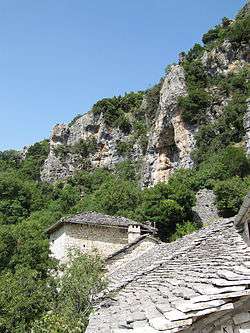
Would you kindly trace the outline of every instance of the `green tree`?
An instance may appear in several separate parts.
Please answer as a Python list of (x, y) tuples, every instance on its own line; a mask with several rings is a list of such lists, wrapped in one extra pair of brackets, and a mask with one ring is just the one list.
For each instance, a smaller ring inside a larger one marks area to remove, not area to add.
[(44, 311), (48, 311), (54, 298), (55, 289), (52, 280), (48, 279), (41, 279), (38, 272), (27, 267), (20, 266), (16, 268), (14, 273), (9, 271), (0, 275), (0, 311), (1, 315), (0, 324), (0, 331), (2, 332), (11, 333), (28, 332), (30, 328), (32, 321), (39, 317)]
[(219, 210), (222, 216), (227, 217), (234, 216), (238, 211), (242, 203), (245, 196), (250, 188), (250, 177), (246, 178), (247, 179), (242, 179), (238, 177), (234, 177), (223, 181), (219, 181), (215, 184), (214, 189), (216, 196), (216, 203)]
[(93, 297), (105, 288), (107, 284), (104, 275), (104, 262), (97, 253), (84, 254), (74, 251), (70, 255), (68, 264), (64, 266), (63, 275), (58, 280), (58, 297), (54, 303), (54, 307), (52, 311), (46, 314), (39, 320), (34, 323), (33, 328), (36, 333), (49, 332), (63, 332), (69, 333), (78, 332), (84, 332), (85, 328), (87, 324), (89, 315), (92, 310), (93, 301)]
[(134, 211), (140, 202), (141, 192), (135, 183), (128, 181), (124, 181), (120, 179), (116, 179), (114, 178), (109, 181), (102, 184), (99, 189), (94, 192), (90, 195), (85, 197), (76, 207), (76, 211), (93, 211), (105, 213), (111, 215), (125, 215), (131, 211)]
[(184, 185), (183, 183), (180, 187), (176, 187), (172, 184), (160, 183), (149, 189), (145, 189), (142, 194), (142, 201), (141, 205), (137, 208), (138, 219), (142, 221), (150, 221), (155, 222), (162, 240), (167, 240), (175, 230), (177, 223), (181, 223), (191, 217), (191, 208), (195, 202), (195, 196), (191, 189)]

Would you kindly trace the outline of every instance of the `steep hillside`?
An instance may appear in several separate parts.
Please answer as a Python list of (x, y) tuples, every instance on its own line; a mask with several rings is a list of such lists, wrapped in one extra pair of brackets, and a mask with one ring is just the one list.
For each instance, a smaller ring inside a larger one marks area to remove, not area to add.
[[(234, 21), (224, 18), (221, 24), (212, 29), (202, 37), (204, 46), (197, 44), (186, 54), (181, 52), (179, 64), (168, 66), (165, 77), (160, 80), (159, 84), (144, 92), (129, 93), (122, 97), (106, 98), (96, 103), (88, 113), (77, 117), (68, 125), (57, 125), (53, 128), (50, 140), (50, 151), (41, 173), (41, 180), (49, 182), (69, 177), (77, 170), (89, 170), (97, 167), (113, 169), (116, 164), (125, 160), (136, 161), (139, 166), (141, 184), (147, 187), (168, 179), (176, 168), (189, 168), (201, 161), (208, 152), (215, 151), (232, 143), (237, 143), (244, 140), (243, 117), (247, 109), (245, 104), (248, 92), (246, 80), (249, 69), (248, 64), (249, 50), (248, 39), (249, 35), (248, 10), (247, 5), (238, 15)], [(205, 135), (209, 137), (208, 141), (204, 139)], [(229, 122), (233, 128), (229, 130)]]
[[(163, 241), (172, 241), (196, 230), (202, 223), (209, 224), (215, 220), (219, 223), (218, 214), (221, 218), (234, 216), (238, 211), (244, 197), (250, 188), (250, 116), (249, 93), (249, 19), (248, 8), (246, 5), (234, 21), (224, 18), (221, 23), (203, 36), (203, 46), (196, 44), (189, 52), (180, 54), (180, 62), (167, 67), (165, 77), (149, 90), (129, 93), (124, 96), (106, 98), (96, 103), (88, 113), (76, 117), (69, 125), (55, 125), (50, 138), (25, 148), (21, 153), (13, 150), (0, 152), (0, 332), (83, 332), (90, 309), (86, 302), (89, 290), (96, 290), (98, 280), (103, 274), (102, 263), (95, 257), (86, 258), (82, 256), (64, 276), (63, 280), (55, 279), (58, 264), (50, 256), (49, 243), (44, 230), (62, 218), (76, 213), (93, 211), (110, 215), (128, 217), (140, 222), (150, 221), (156, 224), (158, 235)], [(80, 307), (78, 292), (85, 293)]]

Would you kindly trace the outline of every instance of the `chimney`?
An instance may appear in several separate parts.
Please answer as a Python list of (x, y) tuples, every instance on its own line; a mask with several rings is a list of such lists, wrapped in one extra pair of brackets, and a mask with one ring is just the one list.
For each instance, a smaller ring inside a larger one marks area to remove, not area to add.
[(134, 241), (139, 237), (140, 237), (141, 233), (140, 226), (138, 225), (129, 225), (128, 228), (128, 243), (130, 243)]

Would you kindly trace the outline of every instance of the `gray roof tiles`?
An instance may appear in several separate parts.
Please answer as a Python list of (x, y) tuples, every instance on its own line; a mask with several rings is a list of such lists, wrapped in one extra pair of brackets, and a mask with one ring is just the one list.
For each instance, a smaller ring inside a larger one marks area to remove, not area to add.
[(83, 213), (77, 214), (71, 217), (63, 218), (53, 225), (49, 227), (46, 231), (49, 234), (64, 224), (68, 223), (71, 224), (84, 224), (104, 226), (122, 227), (126, 227), (126, 228), (130, 225), (139, 225), (141, 226), (143, 231), (147, 231), (147, 233), (154, 233), (157, 231), (156, 228), (152, 227), (150, 223), (148, 222), (143, 223), (139, 223), (127, 218), (123, 217), (111, 216), (99, 213), (93, 212), (87, 212)]
[(128, 332), (132, 333), (141, 332), (137, 327), (141, 327), (142, 332), (177, 332), (189, 327), (199, 318), (212, 313), (223, 311), (231, 311), (233, 307), (233, 302), (242, 296), (250, 296), (250, 248), (244, 242), (234, 225), (234, 219), (225, 219), (214, 223), (207, 227), (172, 243), (156, 245), (135, 259), (124, 265), (109, 275), (110, 284), (106, 296), (97, 300), (97, 309), (90, 319), (86, 333), (98, 333), (111, 332), (124, 333)]

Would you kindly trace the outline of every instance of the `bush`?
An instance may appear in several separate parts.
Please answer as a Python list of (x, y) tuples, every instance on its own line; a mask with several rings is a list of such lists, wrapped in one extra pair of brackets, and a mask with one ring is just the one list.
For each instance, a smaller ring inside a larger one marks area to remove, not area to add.
[(210, 29), (208, 32), (203, 35), (202, 40), (202, 41), (205, 45), (214, 41), (218, 39), (219, 38), (222, 27), (220, 25), (216, 25), (218, 26), (215, 26), (215, 28)]
[(158, 229), (160, 238), (163, 240), (167, 240), (175, 230), (176, 224), (181, 223), (185, 220), (188, 220), (192, 215), (191, 208), (195, 202), (195, 195), (184, 183), (178, 187), (172, 182), (168, 184), (160, 183), (151, 188), (145, 189), (142, 194), (142, 202), (137, 211), (138, 219), (142, 221), (150, 221), (155, 222)]
[(225, 180), (232, 177), (237, 176), (242, 178), (246, 176), (250, 173), (250, 160), (246, 157), (244, 149), (240, 147), (229, 146), (225, 149), (213, 154), (200, 164), (195, 174), (193, 182), (196, 189), (201, 188), (212, 188), (215, 180)]
[(30, 328), (32, 321), (38, 317), (45, 311), (48, 311), (50, 307), (50, 303), (53, 299), (53, 292), (50, 287), (49, 281), (42, 280), (37, 272), (27, 267), (18, 267), (14, 273), (10, 271), (0, 275), (0, 309), (1, 313), (0, 332), (28, 332)]
[(63, 160), (65, 159), (70, 152), (70, 146), (62, 144), (63, 145), (58, 145), (54, 147), (54, 150), (53, 150), (56, 156), (57, 157)]
[(226, 35), (226, 38), (228, 38), (230, 42), (237, 43), (243, 43), (241, 42), (247, 43), (249, 42), (250, 30), (250, 17), (249, 12), (247, 15), (241, 18), (237, 19), (236, 20), (231, 26), (230, 24), (228, 31)]
[(116, 146), (117, 154), (124, 157), (128, 155), (131, 151), (133, 147), (133, 142), (127, 141), (119, 141)]
[(38, 210), (44, 207), (46, 202), (45, 198), (42, 192), (37, 184), (29, 180), (25, 180), (19, 176), (17, 172), (11, 171), (13, 172), (4, 172), (0, 173), (0, 224), (14, 224), (29, 216), (32, 211)]
[(163, 83), (163, 79), (161, 79), (159, 83), (155, 85), (151, 88), (146, 91), (145, 93), (144, 102), (142, 106), (142, 110), (146, 117), (149, 123), (152, 123), (155, 117), (159, 106), (160, 96), (160, 91), (162, 87)]
[(243, 121), (245, 113), (247, 108), (246, 103), (246, 96), (242, 94), (235, 94), (232, 99), (224, 109), (223, 114), (213, 123), (207, 124), (200, 127), (198, 132), (196, 136), (196, 148), (193, 153), (193, 157), (196, 162), (199, 163), (207, 157), (210, 154), (218, 151), (226, 147), (231, 144), (240, 142), (244, 139), (245, 131), (243, 125)]
[(185, 71), (186, 77), (186, 81), (188, 86), (188, 90), (194, 88), (199, 88), (203, 87), (203, 88), (207, 86), (208, 78), (208, 76), (200, 60), (199, 59), (195, 59), (191, 61), (187, 60), (183, 62), (183, 67)]
[(132, 128), (132, 126), (127, 116), (121, 113), (121, 114), (118, 119), (113, 123), (114, 127), (118, 127), (123, 133), (128, 134), (131, 132)]
[(48, 140), (43, 140), (43, 141), (33, 144), (35, 145), (30, 146), (27, 152), (25, 159), (21, 162), (20, 166), (20, 170), (23, 174), (24, 176), (34, 180), (40, 180), (40, 175), (41, 169), (45, 160), (48, 156), (49, 152), (49, 144)]
[(82, 196), (83, 195), (90, 194), (97, 190), (104, 183), (110, 181), (113, 177), (109, 170), (98, 168), (95, 169), (90, 171), (80, 171), (76, 173), (76, 174), (68, 179), (68, 183), (74, 187), (78, 189)]
[(147, 134), (149, 129), (148, 128), (144, 121), (140, 120), (138, 120), (133, 123), (134, 134), (133, 135), (135, 139), (136, 142), (136, 139), (142, 149), (142, 153), (145, 155), (148, 144), (148, 138)]
[(70, 152), (76, 154), (80, 155), (82, 158), (86, 158), (93, 154), (97, 151), (97, 141), (96, 139), (92, 137), (85, 140), (82, 139), (70, 148)]
[(105, 98), (99, 101), (93, 105), (92, 110), (94, 114), (102, 114), (105, 122), (107, 126), (119, 127), (123, 130), (127, 131), (130, 126), (127, 117), (125, 117), (125, 113), (135, 113), (139, 108), (141, 104), (144, 93), (140, 91), (138, 92), (133, 92), (127, 93), (123, 96), (117, 96), (119, 97), (114, 96), (113, 98)]
[(183, 109), (182, 113), (182, 117), (184, 121), (190, 124), (200, 124), (205, 122), (206, 120), (206, 110), (210, 103), (210, 97), (208, 93), (204, 90), (197, 87), (194, 87), (189, 89), (189, 91), (188, 95), (189, 96), (179, 97), (179, 106)]
[(220, 89), (229, 96), (232, 96), (232, 92), (233, 94), (237, 93), (240, 94), (247, 95), (249, 91), (249, 84), (247, 79), (249, 74), (249, 71), (246, 67), (235, 73), (230, 73), (227, 77), (217, 76), (217, 84)]
[(5, 171), (7, 170), (5, 169), (14, 169), (18, 168), (21, 162), (21, 159), (20, 152), (13, 150), (9, 150), (5, 151), (0, 151), (0, 170)]
[(222, 181), (217, 182), (214, 187), (214, 191), (216, 195), (216, 201), (217, 207), (220, 213), (223, 217), (227, 217), (234, 216), (238, 211), (242, 203), (245, 196), (250, 188), (250, 177), (243, 179), (239, 177), (234, 177), (229, 179)]
[(118, 163), (115, 167), (115, 173), (118, 177), (120, 179), (130, 181), (138, 181), (138, 177), (139, 169), (138, 162), (125, 161)]
[(198, 58), (203, 54), (204, 50), (204, 49), (200, 44), (196, 43), (188, 52), (186, 56), (186, 60), (191, 61), (192, 61)]
[(104, 277), (104, 261), (96, 254), (85, 254), (78, 252), (72, 252), (70, 258), (70, 264), (64, 267), (64, 273), (61, 278), (58, 279), (58, 298), (54, 300), (54, 308), (49, 312), (44, 315), (41, 319), (36, 321), (33, 325), (34, 332), (48, 332), (46, 333), (55, 332), (66, 332), (70, 333), (77, 332), (84, 332), (88, 322), (88, 318), (92, 308), (92, 300), (93, 296), (101, 291), (106, 285), (106, 281)]
[(198, 226), (192, 222), (188, 221), (182, 224), (178, 224), (176, 225), (176, 229), (175, 233), (171, 236), (171, 241), (174, 241), (185, 236), (186, 235), (190, 234), (198, 230)]
[(124, 181), (120, 179), (114, 179), (114, 178), (109, 181), (104, 183), (100, 186), (98, 190), (89, 195), (84, 197), (83, 199), (75, 208), (76, 211), (94, 211), (116, 216), (124, 215), (127, 211), (131, 211), (135, 210), (138, 205), (140, 201), (141, 195), (141, 191), (134, 182), (128, 181)]

